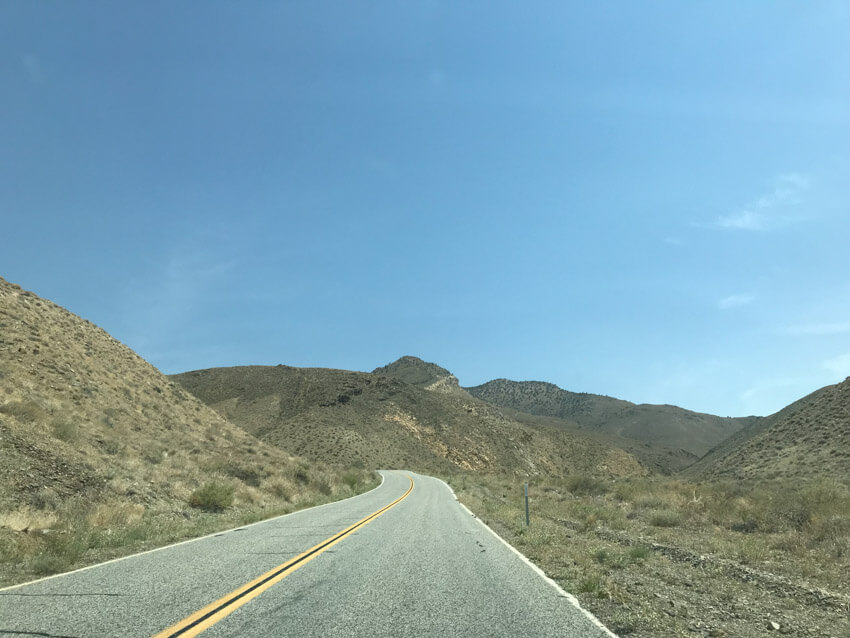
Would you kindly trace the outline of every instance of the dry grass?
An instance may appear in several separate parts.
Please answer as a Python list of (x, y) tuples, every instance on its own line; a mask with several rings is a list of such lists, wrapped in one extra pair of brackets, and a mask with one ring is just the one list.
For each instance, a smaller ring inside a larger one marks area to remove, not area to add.
[(773, 415), (753, 424), (730, 437), (685, 471), (687, 475), (707, 480), (732, 479), (743, 480), (779, 478), (793, 480), (811, 479), (826, 476), (846, 479), (850, 473), (850, 377), (845, 382), (822, 388), (790, 405)]
[(159, 505), (148, 507), (118, 499), (97, 503), (88, 503), (83, 499), (67, 499), (54, 509), (41, 510), (26, 506), (0, 515), (0, 585), (9, 585), (36, 577), (60, 572), (177, 541), (352, 496), (375, 487), (379, 481), (374, 474), (364, 471), (347, 473), (345, 482), (337, 474), (320, 470), (313, 474), (306, 485), (296, 485), (290, 476), (281, 475), (273, 477), (260, 489), (235, 481), (229, 484), (213, 481), (206, 484), (215, 486), (211, 493), (198, 495), (203, 488), (192, 493), (183, 507)]
[(850, 581), (850, 486), (828, 479), (802, 483), (783, 481), (740, 484), (730, 482), (694, 483), (676, 479), (644, 478), (602, 481), (577, 477), (531, 481), (531, 527), (525, 527), (521, 482), (464, 475), (451, 480), (461, 499), (488, 524), (575, 595), (618, 635), (653, 637), (682, 636), (763, 636), (769, 618), (795, 636), (850, 636)]
[[(373, 474), (361, 469), (348, 474), (319, 463), (307, 463), (256, 439), (197, 400), (103, 330), (50, 302), (0, 279), (0, 584), (10, 584), (178, 539), (354, 494), (376, 483)], [(205, 484), (218, 488), (203, 499)]]

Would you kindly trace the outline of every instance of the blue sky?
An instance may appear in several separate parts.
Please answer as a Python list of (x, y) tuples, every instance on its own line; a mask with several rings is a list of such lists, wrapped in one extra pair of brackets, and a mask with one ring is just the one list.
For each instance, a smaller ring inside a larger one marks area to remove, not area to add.
[(408, 353), (438, 362), (470, 386), (498, 377), (552, 381), (561, 387), (727, 415), (766, 414), (850, 374), (850, 8), (847, 2), (211, 2), (67, 3), (6, 0), (0, 10), (0, 274), (102, 326), (166, 373), (215, 366), (275, 363), (368, 370)]

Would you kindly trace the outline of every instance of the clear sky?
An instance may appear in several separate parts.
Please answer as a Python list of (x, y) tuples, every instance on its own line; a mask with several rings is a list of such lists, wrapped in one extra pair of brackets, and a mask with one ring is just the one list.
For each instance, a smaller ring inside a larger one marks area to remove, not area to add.
[(439, 363), (471, 386), (498, 377), (549, 381), (570, 389), (727, 415), (768, 414), (850, 372), (850, 2), (562, 2), (350, 2), (61, 2), (6, 0), (0, 4), (0, 275), (102, 326), (166, 373), (237, 364), (283, 364), (369, 370), (409, 353)]

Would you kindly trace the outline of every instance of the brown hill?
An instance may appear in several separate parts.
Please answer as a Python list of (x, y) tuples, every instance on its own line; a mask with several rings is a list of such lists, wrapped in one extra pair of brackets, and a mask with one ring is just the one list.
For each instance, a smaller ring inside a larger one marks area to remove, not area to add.
[[(576, 436), (556, 428), (524, 425), (504, 416), (496, 407), (462, 394), (432, 392), (385, 375), (324, 369), (251, 366), (195, 371), (173, 376), (174, 380), (228, 418), (267, 442), (283, 446), (307, 458), (368, 467), (405, 468), (442, 473), (460, 470), (522, 474), (552, 473), (559, 475), (579, 473), (607, 476), (640, 474), (646, 472), (631, 455), (584, 437)], [(414, 378), (420, 385), (430, 386), (433, 378), (423, 375)]]
[(414, 386), (424, 389), (445, 393), (469, 396), (459, 385), (458, 379), (449, 371), (433, 363), (426, 362), (416, 357), (407, 355), (385, 366), (374, 369), (373, 374), (392, 377)]
[[(635, 456), (646, 467), (656, 472), (668, 474), (678, 471), (696, 461), (700, 457), (681, 449), (674, 450), (662, 446), (652, 445), (600, 431), (584, 429), (573, 420), (553, 416), (529, 413), (506, 405), (499, 405), (499, 412), (511, 419), (529, 425), (560, 429), (580, 438), (589, 438), (607, 447), (619, 448)], [(433, 363), (429, 363), (412, 356), (405, 356), (390, 364), (376, 369), (373, 373), (392, 377), (421, 388), (439, 392), (459, 394), (468, 398), (472, 396), (459, 386), (457, 378), (449, 371)], [(551, 384), (540, 384), (554, 388)], [(631, 405), (622, 400), (623, 405)], [(610, 401), (617, 403), (616, 399)]]
[(713, 449), (684, 473), (687, 475), (700, 478), (760, 479), (833, 477), (845, 481), (850, 480), (850, 377), (843, 382), (822, 388), (779, 411), (746, 427)]
[[(201, 505), (197, 491), (211, 481), (221, 489), (221, 503), (232, 513), (273, 506), (318, 493), (317, 480), (332, 486), (332, 475), (319, 468), (309, 468), (276, 447), (266, 445), (197, 400), (103, 330), (60, 307), (0, 278), (0, 549), (5, 561), (0, 564), (0, 580), (23, 578), (29, 570), (51, 573), (87, 559), (87, 552), (102, 539), (120, 553), (118, 529), (155, 520), (162, 524), (148, 525), (140, 540), (157, 540), (157, 528), (179, 536), (188, 521), (203, 515), (189, 504)], [(48, 550), (70, 544), (69, 538), (82, 543), (63, 558)], [(60, 530), (56, 535), (38, 535), (47, 545), (28, 532), (37, 528)], [(39, 567), (29, 560), (43, 560)]]
[(624, 450), (639, 460), (641, 464), (656, 473), (666, 475), (670, 475), (680, 471), (696, 462), (699, 457), (682, 449), (672, 449), (656, 445), (652, 445), (601, 431), (595, 431), (581, 427), (572, 421), (555, 417), (542, 416), (529, 414), (505, 407), (500, 407), (501, 412), (513, 420), (530, 425), (562, 429), (571, 433), (575, 436), (592, 439), (605, 446)]
[(520, 382), (498, 379), (479, 386), (463, 388), (471, 395), (495, 405), (536, 415), (569, 420), (586, 429), (614, 435), (654, 447), (672, 450), (683, 450), (698, 457), (752, 421), (757, 417), (738, 418), (722, 417), (694, 412), (670, 405), (640, 405), (602, 395), (568, 392), (551, 383), (532, 381)]

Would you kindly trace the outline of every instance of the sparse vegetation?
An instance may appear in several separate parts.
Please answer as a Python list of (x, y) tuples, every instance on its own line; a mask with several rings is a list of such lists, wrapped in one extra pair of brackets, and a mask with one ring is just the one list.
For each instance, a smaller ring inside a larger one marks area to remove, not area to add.
[(581, 601), (617, 634), (658, 637), (702, 635), (759, 637), (764, 618), (769, 616), (793, 635), (850, 635), (846, 612), (850, 605), (850, 495), (850, 485), (836, 480), (736, 482), (692, 482), (675, 478), (639, 477), (599, 483), (574, 477), (531, 479), (531, 527), (525, 527), (521, 479), (459, 475), (450, 480), (460, 499), (485, 521)]
[(19, 423), (32, 423), (43, 419), (45, 415), (43, 408), (35, 401), (31, 400), (13, 400), (0, 405), (0, 413), (8, 415), (15, 418)]
[[(774, 418), (754, 422), (712, 455), (723, 459), (715, 472), (702, 460), (688, 478), (652, 476), (648, 467), (666, 470), (693, 461), (692, 455), (673, 455), (672, 466), (612, 439), (586, 437), (553, 418), (516, 414), (470, 397), (444, 369), (413, 360), (416, 383), (429, 387), (448, 379), (437, 393), (384, 376), (333, 370), (253, 367), (191, 372), (174, 379), (222, 412), (214, 412), (95, 326), (0, 279), (0, 322), (5, 326), (0, 349), (0, 584), (9, 584), (357, 494), (378, 484), (366, 467), (405, 467), (452, 477), (457, 493), (479, 516), (575, 594), (620, 636), (756, 636), (768, 616), (794, 635), (846, 635), (850, 594), (850, 488), (843, 480), (850, 457), (846, 411), (850, 382), (818, 392)], [(532, 475), (531, 527), (526, 526), (520, 491), (522, 473)], [(589, 395), (574, 395), (570, 400), (587, 403)], [(404, 365), (383, 372), (404, 375)]]
[(189, 499), (189, 504), (194, 507), (210, 512), (222, 512), (233, 504), (234, 494), (234, 486), (219, 482), (208, 482), (193, 492)]
[(58, 420), (53, 422), (53, 435), (58, 439), (66, 442), (71, 443), (77, 438), (78, 430), (76, 424), (69, 420)]
[(376, 475), (363, 471), (350, 473), (345, 481), (334, 481), (332, 471), (324, 475), (320, 486), (295, 489), (290, 478), (279, 475), (266, 482), (261, 491), (247, 485), (240, 489), (254, 490), (255, 498), (251, 500), (233, 485), (215, 481), (208, 482), (192, 492), (184, 509), (163, 504), (150, 508), (121, 499), (91, 504), (81, 499), (59, 500), (46, 497), (40, 499), (40, 507), (25, 506), (13, 511), (0, 514), (0, 584), (10, 584), (35, 577), (59, 572), (126, 554), (248, 523), (360, 493), (376, 486), (378, 482)]
[[(0, 586), (15, 583), (189, 537), (349, 496), (377, 485), (377, 477), (366, 469), (352, 470), (343, 481), (343, 470), (297, 459), (278, 448), (263, 443), (231, 423), (174, 384), (129, 349), (92, 324), (59, 307), (0, 279), (0, 484)], [(307, 481), (295, 481), (296, 471)]]

